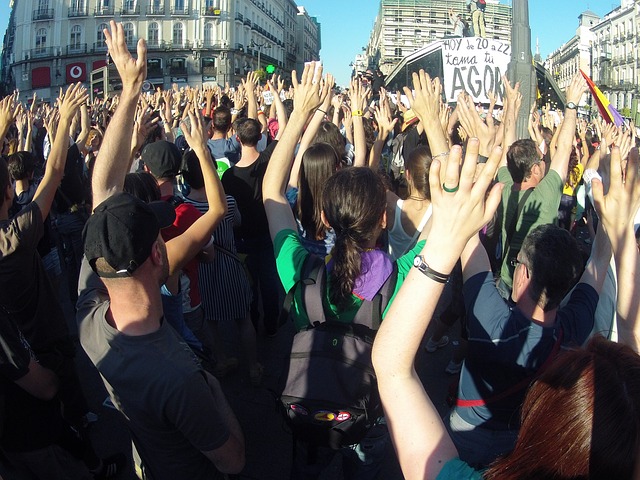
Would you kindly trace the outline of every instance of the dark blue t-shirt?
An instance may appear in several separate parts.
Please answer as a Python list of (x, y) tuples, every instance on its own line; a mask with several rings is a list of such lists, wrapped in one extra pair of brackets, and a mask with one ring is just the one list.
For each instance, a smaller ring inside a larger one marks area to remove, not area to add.
[[(463, 291), (467, 315), (469, 342), (468, 354), (462, 368), (458, 392), (458, 398), (466, 400), (489, 399), (508, 390), (528, 378), (532, 378), (551, 354), (559, 334), (562, 329), (562, 348), (581, 346), (588, 337), (592, 328), (599, 294), (589, 284), (579, 283), (573, 291), (567, 304), (558, 309), (555, 325), (551, 327), (544, 327), (527, 319), (517, 307), (511, 309), (498, 293), (491, 272), (481, 272), (464, 282)], [(471, 424), (495, 430), (519, 429), (520, 409), (526, 393), (526, 386), (508, 396), (479, 407), (456, 407), (456, 411), (462, 419)]]

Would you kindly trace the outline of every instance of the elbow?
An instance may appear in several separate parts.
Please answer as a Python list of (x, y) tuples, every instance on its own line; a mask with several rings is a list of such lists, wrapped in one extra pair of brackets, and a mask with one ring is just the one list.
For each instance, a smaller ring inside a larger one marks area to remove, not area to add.
[(232, 452), (215, 462), (214, 463), (217, 469), (224, 474), (239, 474), (244, 469), (246, 461), (244, 443), (237, 439), (233, 442), (236, 444)]

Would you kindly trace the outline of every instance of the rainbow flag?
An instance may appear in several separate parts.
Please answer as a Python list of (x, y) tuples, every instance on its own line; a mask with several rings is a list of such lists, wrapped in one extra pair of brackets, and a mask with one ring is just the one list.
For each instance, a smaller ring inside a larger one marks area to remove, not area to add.
[(616, 109), (611, 105), (609, 101), (589, 77), (581, 69), (580, 71), (588, 85), (590, 91), (597, 105), (601, 115), (607, 123), (613, 123), (618, 127), (624, 124), (624, 119)]

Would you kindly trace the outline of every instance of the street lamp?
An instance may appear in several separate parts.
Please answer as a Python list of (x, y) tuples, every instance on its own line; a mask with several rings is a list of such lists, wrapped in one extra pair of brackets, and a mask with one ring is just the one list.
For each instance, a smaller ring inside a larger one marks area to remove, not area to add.
[(261, 55), (262, 47), (266, 49), (271, 48), (271, 45), (267, 44), (267, 42), (266, 41), (262, 43), (258, 43), (253, 40), (251, 40), (250, 47), (253, 48), (257, 48), (258, 50), (258, 65), (257, 70), (261, 70)]

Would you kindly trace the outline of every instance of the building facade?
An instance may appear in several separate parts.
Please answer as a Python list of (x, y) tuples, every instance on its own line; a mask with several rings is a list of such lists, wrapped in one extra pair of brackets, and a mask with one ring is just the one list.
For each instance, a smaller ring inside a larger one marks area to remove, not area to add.
[[(107, 50), (103, 32), (111, 19), (122, 22), (129, 47), (134, 53), (139, 38), (146, 39), (148, 48), (147, 77), (151, 87), (160, 86), (169, 87), (172, 83), (196, 85), (211, 83), (236, 85), (249, 71), (273, 64), (279, 73), (289, 77), (291, 69), (305, 58), (319, 58), (320, 27), (317, 21), (306, 12), (302, 16), (293, 0), (13, 0), (9, 25), (4, 41), (2, 60), (2, 80), (8, 88), (16, 88), (28, 94), (36, 90), (43, 99), (54, 97), (57, 88), (75, 81), (88, 81), (90, 72), (105, 65)], [(305, 41), (303, 49), (297, 38), (304, 33), (306, 39), (317, 33), (317, 39)]]
[[(588, 10), (578, 17), (579, 25), (575, 36), (548, 57), (544, 64), (551, 73), (561, 89), (566, 89), (573, 75), (581, 69), (590, 77), (617, 110), (625, 117), (635, 119), (636, 123), (640, 120), (638, 101), (640, 97), (640, 55), (638, 47), (640, 43), (640, 0), (621, 0), (620, 5), (601, 18)], [(597, 108), (591, 98), (587, 98), (585, 109), (593, 111)]]
[[(386, 76), (402, 58), (413, 53), (432, 42), (453, 35), (453, 26), (450, 22), (449, 12), (451, 8), (455, 15), (462, 14), (464, 19), (470, 22), (471, 16), (467, 8), (467, 0), (380, 0), (379, 10), (366, 50), (368, 61), (368, 67), (378, 67)], [(486, 37), (510, 41), (512, 16), (510, 5), (501, 4), (498, 0), (487, 0), (485, 15)]]

